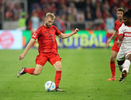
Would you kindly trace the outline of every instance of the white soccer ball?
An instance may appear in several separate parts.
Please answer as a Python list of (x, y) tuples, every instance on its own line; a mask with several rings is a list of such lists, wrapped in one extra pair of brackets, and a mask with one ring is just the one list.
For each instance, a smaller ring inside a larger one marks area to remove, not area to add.
[(56, 87), (55, 83), (52, 81), (48, 81), (46, 82), (44, 88), (45, 86), (45, 90), (50, 91), (54, 91)]

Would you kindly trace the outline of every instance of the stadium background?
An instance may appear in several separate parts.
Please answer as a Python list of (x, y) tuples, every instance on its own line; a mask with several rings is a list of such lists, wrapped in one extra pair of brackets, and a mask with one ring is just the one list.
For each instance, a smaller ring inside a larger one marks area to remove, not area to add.
[[(114, 22), (116, 19), (116, 10), (118, 7), (122, 7), (126, 10), (131, 7), (131, 0), (0, 0), (0, 63), (0, 100), (63, 100), (124, 100), (122, 99), (130, 100), (131, 96), (130, 89), (131, 91), (130, 80), (131, 74), (129, 74), (125, 82), (121, 84), (118, 80), (121, 73), (116, 67), (116, 75), (117, 81), (113, 81), (109, 82), (105, 81), (111, 76), (110, 67), (110, 56), (111, 48), (106, 48), (105, 44), (107, 40), (107, 33), (112, 34), (112, 30), (114, 30)], [(60, 17), (62, 23), (64, 23), (65, 27), (58, 21), (55, 21), (54, 25), (62, 25), (58, 27), (65, 30), (65, 33), (68, 33), (75, 29), (76, 27), (80, 29), (77, 35), (72, 36), (68, 39), (63, 39), (63, 45), (61, 46), (62, 40), (57, 37), (57, 40), (59, 48), (59, 53), (62, 59), (63, 72), (62, 73), (62, 79), (59, 87), (66, 91), (62, 93), (58, 92), (53, 92), (49, 93), (44, 90), (44, 83), (49, 80), (54, 81), (55, 70), (48, 62), (44, 67), (41, 74), (39, 76), (35, 77), (31, 75), (24, 75), (18, 79), (16, 76), (18, 71), (24, 66), (31, 68), (31, 67), (35, 68), (35, 58), (38, 53), (37, 49), (32, 49), (38, 47), (37, 42), (34, 44), (24, 59), (21, 61), (18, 60), (19, 56), (24, 50), (31, 37), (32, 29), (30, 20), (33, 15), (37, 13), (40, 20), (40, 25), (42, 25), (44, 17), (46, 12), (51, 12), (55, 13), (55, 15)], [(26, 20), (25, 26), (20, 27), (19, 19), (21, 19), (23, 15)], [(114, 41), (112, 40), (110, 47), (111, 47)]]
[[(12, 46), (14, 42), (18, 43), (21, 43), (21, 41), (15, 41), (14, 35), (12, 35), (14, 39), (14, 41), (10, 39), (13, 43), (8, 43), (9, 41), (8, 36), (9, 35), (5, 33), (12, 33), (10, 34), (16, 33), (15, 30), (21, 30), (20, 36), (16, 36), (22, 38), (22, 40), (21, 48), (25, 47), (25, 46), (29, 41), (29, 37), (31, 37), (32, 29), (33, 29), (32, 24), (32, 20), (31, 20), (35, 13), (39, 19), (39, 26), (43, 24), (45, 15), (48, 12), (53, 12), (58, 18), (59, 16), (59, 20), (56, 19), (54, 25), (56, 25), (60, 31), (67, 33), (70, 31), (76, 29), (74, 28), (79, 28), (80, 30), (78, 34), (78, 36), (74, 36), (68, 39), (64, 39), (62, 46), (58, 43), (59, 48), (60, 47), (75, 48), (84, 47), (82, 48), (91, 47), (91, 48), (98, 47), (105, 47), (105, 44), (107, 40), (111, 35), (113, 33), (114, 27), (114, 22), (116, 19), (116, 10), (118, 7), (122, 7), (126, 10), (125, 11), (131, 7), (131, 1), (129, 0), (0, 0), (0, 29), (2, 30), (0, 34), (4, 34), (6, 35), (1, 35), (0, 48), (4, 48), (9, 49), (7, 48), (15, 49), (19, 49), (16, 47), (17, 48), (10, 47)], [(22, 25), (20, 21), (19, 21), (23, 16), (24, 20)], [(26, 30), (31, 30), (26, 32), (26, 34), (27, 34), (31, 35), (27, 37), (24, 35)], [(12, 31), (4, 32), (4, 30), (14, 30), (14, 32)], [(110, 45), (111, 47), (113, 43), (113, 39)], [(59, 43), (62, 40), (58, 39), (57, 39)], [(3, 45), (11, 45), (8, 47)], [(22, 37), (21, 36), (22, 33)]]

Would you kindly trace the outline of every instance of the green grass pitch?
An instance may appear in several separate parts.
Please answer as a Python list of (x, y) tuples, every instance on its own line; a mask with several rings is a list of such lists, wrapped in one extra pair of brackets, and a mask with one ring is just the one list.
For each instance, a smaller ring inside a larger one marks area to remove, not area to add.
[(131, 98), (131, 74), (128, 75), (125, 82), (121, 84), (118, 80), (120, 75), (120, 71), (116, 68), (116, 75), (117, 81), (106, 81), (111, 75), (109, 63), (110, 61), (110, 49), (79, 49), (81, 50), (73, 49), (59, 49), (59, 55), (61, 56), (62, 60), (62, 78), (60, 83), (60, 87), (65, 91), (63, 92), (47, 92), (44, 88), (44, 86), (45, 82), (50, 80), (54, 81), (55, 72), (56, 72), (54, 68), (52, 67), (50, 63), (46, 63), (45, 67), (44, 65), (41, 75), (35, 76), (27, 74), (24, 75), (19, 78), (16, 77), (18, 71), (24, 66), (28, 68), (34, 67), (36, 66), (35, 61), (36, 55), (38, 54), (37, 49), (30, 49), (25, 58), (21, 61), (18, 60), (19, 56), (24, 50), (0, 50), (0, 100), (130, 100)]

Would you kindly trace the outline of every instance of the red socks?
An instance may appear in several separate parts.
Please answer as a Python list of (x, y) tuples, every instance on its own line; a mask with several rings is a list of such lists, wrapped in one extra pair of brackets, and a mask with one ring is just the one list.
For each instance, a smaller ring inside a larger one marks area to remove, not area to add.
[(55, 79), (56, 89), (58, 87), (61, 79), (61, 75), (62, 71), (56, 71)]
[(115, 62), (114, 61), (110, 61), (110, 65), (112, 76), (116, 77), (115, 76)]
[(34, 74), (34, 70), (36, 69), (33, 68), (25, 68), (24, 71), (26, 73), (32, 74), (33, 75)]

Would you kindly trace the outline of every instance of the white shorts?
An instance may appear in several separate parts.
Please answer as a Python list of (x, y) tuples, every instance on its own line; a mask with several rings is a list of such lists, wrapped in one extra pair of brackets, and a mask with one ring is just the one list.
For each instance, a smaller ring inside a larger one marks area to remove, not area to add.
[(130, 54), (131, 54), (131, 49), (127, 48), (129, 49), (123, 48), (120, 47), (120, 49), (117, 55), (117, 60), (120, 61), (121, 61), (125, 60), (125, 57)]

